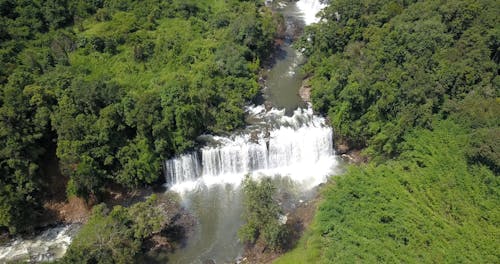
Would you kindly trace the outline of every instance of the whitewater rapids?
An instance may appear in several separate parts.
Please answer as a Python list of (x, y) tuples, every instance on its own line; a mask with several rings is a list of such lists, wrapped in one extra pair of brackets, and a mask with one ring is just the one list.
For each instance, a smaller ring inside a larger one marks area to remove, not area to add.
[(257, 178), (263, 176), (287, 176), (307, 189), (318, 185), (326, 180), (338, 163), (333, 148), (333, 129), (327, 125), (325, 119), (314, 115), (311, 108), (295, 110), (292, 116), (285, 116), (285, 110), (272, 109), (267, 112), (263, 106), (256, 106), (247, 108), (250, 119), (256, 120), (255, 124), (249, 127), (246, 131), (229, 137), (213, 136), (204, 136), (211, 144), (204, 147), (197, 151), (185, 154), (173, 159), (167, 160), (164, 165), (166, 181), (172, 190), (180, 192), (189, 191), (201, 185), (208, 186), (216, 184), (230, 184), (239, 185), (247, 174)]

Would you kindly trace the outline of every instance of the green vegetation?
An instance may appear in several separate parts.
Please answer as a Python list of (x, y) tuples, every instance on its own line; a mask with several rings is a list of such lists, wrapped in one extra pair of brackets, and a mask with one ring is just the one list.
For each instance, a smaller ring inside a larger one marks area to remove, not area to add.
[[(496, 0), (391, 1), (387, 0), (332, 0), (322, 14), (325, 20), (306, 29), (304, 37), (298, 44), (309, 58), (304, 70), (311, 76), (313, 106), (316, 111), (328, 116), (340, 140), (353, 147), (363, 148), (371, 160), (369, 164), (353, 167), (325, 187), (322, 202), (312, 225), (295, 249), (277, 261), (285, 263), (376, 262), (461, 262), (498, 263), (500, 238), (500, 76), (500, 6)], [(159, 180), (162, 160), (195, 147), (199, 133), (229, 131), (244, 124), (242, 107), (258, 92), (257, 74), (261, 61), (272, 49), (276, 19), (259, 1), (229, 0), (145, 0), (141, 1), (121, 0), (0, 0), (0, 231), (7, 230), (12, 234), (29, 229), (41, 213), (45, 190), (54, 180), (46, 161), (57, 158), (62, 176), (55, 181), (67, 182), (66, 194), (98, 199), (108, 183), (130, 188), (151, 184)], [(165, 218), (154, 199), (128, 208), (116, 207), (109, 213), (103, 205), (95, 207), (93, 216), (74, 241), (62, 263), (130, 263), (136, 260), (144, 240), (163, 230)], [(253, 243), (263, 243), (276, 250), (284, 246), (288, 233), (278, 219), (280, 211), (273, 198), (275, 188), (268, 178), (256, 183), (248, 178), (245, 182), (245, 224), (240, 231), (241, 240)]]
[(257, 75), (261, 60), (271, 51), (275, 32), (275, 17), (258, 1), (221, 0), (201, 1), (168, 0), (162, 1), (98, 0), (94, 1), (72, 0), (0, 0), (0, 228), (7, 228), (11, 234), (31, 227), (41, 211), (41, 201), (50, 178), (46, 168), (50, 156), (57, 155), (62, 176), (58, 181), (68, 181), (67, 194), (98, 199), (107, 184), (114, 183), (130, 188), (155, 183), (161, 174), (161, 163), (165, 159), (195, 147), (195, 139), (200, 133), (229, 131), (244, 124), (243, 106), (258, 92)]
[(141, 252), (141, 246), (144, 240), (168, 228), (171, 220), (159, 205), (159, 200), (155, 195), (144, 202), (135, 204), (131, 208), (126, 208), (116, 205), (110, 213), (104, 204), (94, 206), (91, 218), (82, 228), (74, 239), (63, 259), (57, 263), (133, 263), (136, 258)]
[(323, 191), (324, 200), (319, 208), (311, 228), (304, 236), (295, 249), (276, 263), (324, 263), (385, 262), (428, 263), (432, 262), (449, 263), (496, 263), (500, 257), (498, 249), (500, 230), (500, 179), (484, 165), (469, 165), (465, 156), (465, 152), (471, 139), (467, 131), (450, 121), (442, 121), (434, 124), (434, 131), (418, 129), (408, 135), (404, 144), (404, 153), (398, 158), (379, 165), (351, 166), (346, 174), (335, 178), (335, 183), (330, 183)]
[(323, 201), (319, 207), (313, 223), (293, 250), (282, 257), (277, 263), (499, 263), (500, 213), (499, 147), (500, 123), (499, 43), (500, 7), (497, 1), (341, 1), (333, 1), (323, 14), (328, 21), (309, 27), (300, 44), (305, 47), (310, 58), (306, 68), (312, 75), (312, 100), (316, 110), (328, 115), (341, 140), (353, 147), (363, 147), (371, 159), (368, 164), (350, 167), (344, 175), (334, 178), (323, 190)]
[(280, 250), (286, 245), (288, 238), (289, 231), (286, 225), (280, 223), (281, 208), (275, 198), (277, 188), (270, 177), (266, 177), (259, 180), (254, 180), (247, 176), (243, 182), (244, 202), (244, 216), (245, 223), (239, 230), (238, 235), (243, 242), (252, 243), (261, 243), (272, 250)]
[[(402, 152), (399, 145), (406, 134), (416, 127), (432, 129), (432, 120), (435, 114), (445, 119), (464, 98), (476, 95), (478, 100), (498, 97), (500, 78), (498, 74), (500, 32), (498, 27), (500, 20), (497, 15), (500, 10), (497, 1), (476, 1), (472, 0), (454, 1), (343, 1), (332, 1), (323, 14), (328, 21), (308, 28), (301, 43), (310, 57), (306, 70), (314, 74), (311, 81), (313, 87), (312, 96), (315, 110), (328, 115), (338, 135), (354, 146), (367, 147), (370, 155), (392, 157)], [(339, 13), (339, 22), (335, 13)]]

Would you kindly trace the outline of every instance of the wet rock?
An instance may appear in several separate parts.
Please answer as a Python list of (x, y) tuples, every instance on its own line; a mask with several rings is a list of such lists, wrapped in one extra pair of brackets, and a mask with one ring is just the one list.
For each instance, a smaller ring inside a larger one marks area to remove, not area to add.
[(259, 131), (252, 131), (250, 135), (250, 142), (254, 143), (258, 143), (259, 139)]
[(307, 84), (303, 84), (299, 89), (299, 95), (302, 99), (303, 101), (307, 102), (311, 102), (311, 86)]
[(348, 152), (349, 152), (350, 148), (348, 145), (349, 144), (343, 143), (339, 143), (336, 145), (336, 149), (335, 149), (337, 154), (344, 155)]
[(351, 150), (341, 155), (341, 157), (345, 162), (357, 164), (366, 163), (368, 162), (368, 158), (366, 156), (362, 155), (360, 150)]
[(155, 234), (146, 240), (143, 246), (146, 252), (161, 251), (165, 250), (171, 252), (175, 250), (175, 249), (184, 245), (187, 239), (191, 234), (196, 223), (196, 218), (180, 205), (180, 203), (174, 198), (167, 195), (160, 198), (156, 206), (164, 213), (164, 221), (161, 223), (162, 229), (159, 233)]
[(205, 264), (215, 264), (216, 262), (212, 259), (206, 259), (205, 261), (204, 259), (202, 263)]
[(272, 103), (269, 101), (265, 101), (264, 104), (266, 111), (268, 111), (272, 109)]

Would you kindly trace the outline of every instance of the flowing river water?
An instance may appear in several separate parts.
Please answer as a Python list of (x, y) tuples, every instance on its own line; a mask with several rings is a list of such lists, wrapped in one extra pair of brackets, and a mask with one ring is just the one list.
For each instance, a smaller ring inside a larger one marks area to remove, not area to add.
[[(240, 184), (243, 178), (248, 174), (256, 178), (264, 176), (273, 176), (277, 183), (281, 192), (287, 194), (287, 199), (281, 201), (283, 206), (291, 208), (315, 195), (313, 189), (339, 170), (338, 159), (334, 154), (333, 145), (333, 132), (322, 117), (314, 115), (309, 106), (299, 97), (298, 92), (304, 78), (299, 69), (304, 60), (301, 54), (291, 46), (294, 36), (301, 32), (304, 26), (318, 21), (315, 15), (325, 6), (318, 0), (300, 0), (298, 1), (268, 1), (274, 11), (279, 12), (284, 16), (286, 27), (286, 38), (281, 48), (276, 54), (275, 62), (266, 74), (263, 90), (266, 106), (260, 105), (247, 107), (247, 127), (227, 137), (205, 135), (199, 138), (205, 142), (205, 146), (197, 151), (183, 155), (165, 162), (165, 176), (170, 191), (178, 192), (182, 198), (182, 204), (197, 218), (197, 223), (184, 245), (173, 253), (160, 253), (149, 258), (159, 263), (233, 263), (243, 256), (244, 246), (238, 241), (237, 230), (242, 224), (243, 205)], [(0, 263), (16, 259), (27, 259), (33, 262), (50, 260), (62, 256), (79, 226), (69, 225), (49, 229), (34, 237), (13, 239), (0, 247)]]
[(301, 54), (291, 46), (294, 37), (301, 32), (305, 25), (318, 21), (315, 15), (324, 5), (317, 0), (302, 0), (295, 2), (273, 2), (273, 9), (284, 16), (286, 27), (286, 38), (281, 48), (276, 54), (275, 62), (266, 74), (263, 90), (265, 105), (251, 106), (247, 108), (247, 127), (226, 137), (206, 135), (200, 138), (205, 142), (205, 146), (197, 151), (183, 155), (165, 162), (165, 176), (171, 190), (180, 193), (185, 206), (199, 219), (194, 231), (184, 247), (167, 256), (159, 262), (178, 263), (233, 263), (242, 257), (244, 249), (237, 236), (238, 229), (243, 223), (241, 217), (243, 210), (241, 189), (240, 184), (247, 173), (255, 178), (266, 176), (273, 176), (278, 185), (279, 192), (287, 198), (279, 200), (282, 206), (292, 209), (311, 198), (314, 193), (314, 187), (326, 181), (327, 177), (339, 171), (338, 160), (334, 153), (332, 128), (326, 124), (324, 118), (314, 115), (312, 110), (299, 96), (298, 91), (304, 78), (299, 69), (304, 60)]

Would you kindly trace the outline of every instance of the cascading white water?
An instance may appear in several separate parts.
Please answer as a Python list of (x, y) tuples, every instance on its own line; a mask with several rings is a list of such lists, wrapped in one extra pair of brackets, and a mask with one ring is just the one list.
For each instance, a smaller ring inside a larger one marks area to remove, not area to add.
[[(227, 137), (215, 136), (204, 136), (199, 139), (207, 142), (206, 146), (196, 152), (165, 162), (166, 179), (171, 189), (180, 193), (184, 204), (196, 215), (199, 221), (195, 233), (187, 242), (185, 247), (168, 256), (168, 263), (239, 263), (244, 252), (244, 245), (240, 243), (237, 234), (242, 222), (241, 216), (244, 210), (243, 192), (239, 185), (247, 173), (253, 177), (278, 175), (287, 177), (274, 177), (279, 190), (279, 200), (284, 209), (290, 211), (308, 201), (315, 195), (316, 190), (311, 188), (325, 181), (331, 175), (337, 174), (340, 170), (333, 149), (332, 130), (321, 117), (315, 116), (310, 108), (300, 109), (305, 105), (297, 94), (303, 77), (298, 70), (303, 61), (299, 52), (290, 46), (295, 37), (302, 32), (303, 25), (317, 21), (316, 14), (321, 7), (319, 0), (281, 1), (266, 2), (283, 15), (286, 27), (286, 40), (282, 48), (283, 57), (277, 56), (277, 61), (268, 72), (263, 91), (266, 101), (287, 111), (273, 109), (266, 111), (264, 106), (247, 107), (248, 120), (246, 130)], [(187, 166), (180, 169), (174, 166)]]
[[(330, 175), (337, 162), (333, 156), (332, 143), (332, 131), (321, 118), (313, 116), (311, 110), (297, 110), (293, 117), (285, 117), (284, 111), (272, 110), (266, 113), (263, 106), (248, 108), (250, 114), (262, 118), (262, 122), (269, 125), (269, 129), (260, 131), (256, 138), (249, 133), (229, 138), (213, 137), (214, 140), (219, 141), (219, 145), (206, 147), (198, 153), (193, 153), (165, 162), (165, 171), (167, 182), (174, 183), (174, 189), (192, 188), (198, 184), (239, 183), (245, 173), (249, 172), (255, 175), (287, 175), (309, 187), (314, 186), (323, 181)], [(239, 225), (238, 221), (223, 221), (237, 218), (241, 213), (241, 201), (233, 197), (230, 191), (224, 189), (224, 193), (229, 195), (228, 199), (219, 199), (203, 196), (202, 210), (213, 210), (219, 222), (213, 220), (212, 215), (204, 216), (210, 220), (201, 221), (201, 226), (211, 223), (203, 233), (203, 240), (209, 241), (205, 247), (196, 248), (177, 259), (185, 260), (177, 263), (189, 263), (186, 257), (198, 254), (207, 255), (218, 253), (224, 256), (231, 256), (227, 246), (237, 244), (236, 231)], [(34, 262), (52, 260), (62, 256), (80, 226), (69, 225), (48, 229), (35, 238), (24, 239), (20, 238), (14, 239), (0, 246), (0, 262), (22, 259)], [(327, 5), (318, 0), (299, 0), (287, 10), (289, 16), (303, 20), (305, 25), (320, 21), (316, 14)], [(290, 78), (294, 77), (299, 63), (295, 62), (286, 66), (287, 71), (283, 75)], [(212, 240), (206, 234), (216, 231), (221, 234)], [(289, 85), (284, 79), (277, 78), (277, 83)], [(286, 8), (288, 2), (279, 2), (280, 8)], [(225, 239), (229, 239), (226, 244), (216, 245)], [(297, 85), (290, 85), (289, 89), (295, 89)], [(173, 256), (171, 256), (172, 263), (176, 263)], [(220, 262), (232, 262), (232, 259), (226, 260)], [(214, 204), (221, 208), (213, 208)], [(193, 261), (200, 258), (194, 256)], [(277, 87), (270, 87), (273, 91)]]
[(230, 137), (211, 136), (212, 141), (218, 142), (215, 146), (206, 146), (200, 150), (201, 159), (198, 158), (198, 151), (165, 161), (165, 176), (168, 184), (175, 190), (189, 190), (200, 184), (208, 185), (224, 183), (238, 184), (247, 173), (254, 176), (265, 175), (276, 175), (289, 176), (294, 180), (302, 183), (303, 187), (312, 187), (325, 180), (336, 163), (333, 148), (333, 130), (325, 124), (325, 119), (314, 115), (311, 108), (305, 109), (297, 109), (291, 117), (286, 116), (284, 110), (273, 109), (266, 112), (262, 106), (248, 108), (247, 112), (255, 119), (259, 120), (259, 124), (244, 133)]
[(326, 1), (316, 0), (301, 0), (296, 3), (297, 8), (300, 10), (303, 15), (303, 19), (306, 25), (309, 25), (313, 23), (318, 23), (319, 19), (316, 15), (324, 8), (327, 6)]
[(214, 137), (216, 139), (220, 141), (223, 145), (215, 147), (209, 147), (201, 149), (202, 155), (203, 175), (214, 177), (220, 175), (228, 175), (248, 172), (260, 169), (264, 169), (268, 167), (268, 163), (266, 158), (267, 154), (267, 150), (265, 142), (262, 140), (256, 143), (248, 142), (249, 138), (240, 136), (233, 139)]
[(200, 170), (197, 152), (193, 152), (195, 153), (183, 155), (175, 159), (167, 160), (165, 164), (165, 173), (167, 176), (167, 182), (171, 182), (174, 183), (192, 180), (194, 180), (200, 175)]
[(30, 239), (20, 238), (13, 239), (6, 244), (0, 246), (0, 263), (4, 263), (8, 261), (15, 261), (35, 263), (35, 262), (50, 261), (62, 257), (71, 242), (73, 236), (76, 234), (81, 225), (73, 224), (72, 225), (60, 226), (49, 229)]

